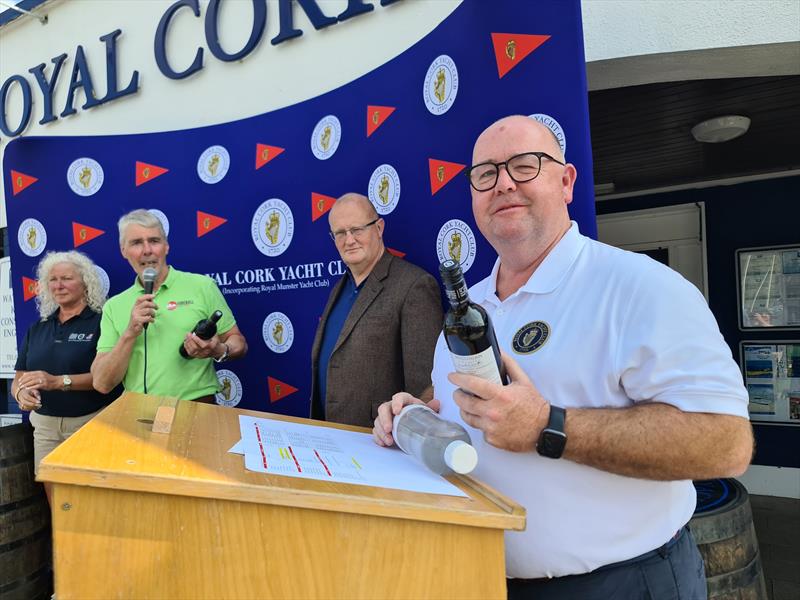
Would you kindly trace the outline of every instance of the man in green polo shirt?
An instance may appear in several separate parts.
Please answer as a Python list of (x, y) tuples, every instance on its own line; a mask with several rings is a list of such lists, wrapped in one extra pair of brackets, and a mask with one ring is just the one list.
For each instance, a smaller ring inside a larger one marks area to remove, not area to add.
[[(167, 264), (166, 258), (170, 248), (161, 221), (150, 212), (140, 209), (126, 214), (119, 220), (120, 246), (122, 254), (138, 276), (131, 287), (108, 300), (104, 306), (96, 357), (92, 365), (93, 385), (98, 391), (107, 392), (122, 382), (126, 390), (176, 397), (187, 400), (213, 403), (218, 384), (212, 360), (219, 362), (241, 357), (247, 352), (246, 340), (236, 324), (230, 309), (215, 282), (207, 276), (179, 271)], [(218, 333), (209, 340), (202, 340), (191, 332), (198, 321), (209, 317), (216, 309), (224, 313), (217, 324)], [(142, 282), (142, 272), (151, 267), (156, 273), (152, 294), (145, 294)], [(178, 352), (182, 342), (190, 358), (186, 359)]]

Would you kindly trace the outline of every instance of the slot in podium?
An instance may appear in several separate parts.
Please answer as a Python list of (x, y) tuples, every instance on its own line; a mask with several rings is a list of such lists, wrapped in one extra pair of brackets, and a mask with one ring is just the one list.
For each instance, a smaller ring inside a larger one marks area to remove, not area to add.
[(257, 473), (245, 470), (243, 457), (227, 452), (240, 437), (239, 414), (362, 431), (357, 428), (191, 402), (178, 402), (170, 434), (152, 432), (152, 422), (164, 398), (127, 392), (42, 461), (37, 479), (53, 484), (52, 509), (56, 595), (60, 600), (103, 598), (506, 598), (503, 529), (522, 530), (525, 526), (525, 509), (469, 476), (449, 477), (468, 497), (447, 496)]

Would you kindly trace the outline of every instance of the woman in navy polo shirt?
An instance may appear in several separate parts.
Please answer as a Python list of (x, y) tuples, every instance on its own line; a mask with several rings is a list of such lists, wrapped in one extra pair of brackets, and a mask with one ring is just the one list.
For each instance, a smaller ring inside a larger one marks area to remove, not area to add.
[[(37, 270), (38, 288), (37, 303), (41, 319), (29, 328), (19, 351), (12, 393), (22, 411), (31, 411), (30, 421), (34, 428), (34, 458), (36, 471), (42, 458), (82, 426), (119, 395), (119, 388), (104, 396), (93, 389), (90, 368), (96, 353), (96, 345), (100, 332), (101, 309), (106, 297), (94, 263), (85, 255), (75, 251), (48, 253), (40, 262)], [(48, 499), (50, 491), (45, 483)]]

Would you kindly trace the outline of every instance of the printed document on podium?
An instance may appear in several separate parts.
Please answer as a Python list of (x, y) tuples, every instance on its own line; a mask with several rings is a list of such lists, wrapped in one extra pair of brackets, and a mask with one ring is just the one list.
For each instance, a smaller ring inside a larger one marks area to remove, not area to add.
[(249, 470), (271, 474), (428, 493), (467, 497), (465, 493), (397, 448), (380, 448), (374, 442), (371, 435), (332, 428), (239, 415), (242, 439), (238, 449), (244, 453), (245, 467)]

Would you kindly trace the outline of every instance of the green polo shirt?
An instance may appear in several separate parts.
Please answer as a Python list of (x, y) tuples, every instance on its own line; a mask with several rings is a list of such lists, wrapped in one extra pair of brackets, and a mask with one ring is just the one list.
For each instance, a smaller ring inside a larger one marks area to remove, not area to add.
[[(207, 276), (178, 271), (170, 266), (167, 278), (156, 292), (154, 301), (158, 307), (155, 320), (147, 329), (147, 393), (170, 396), (188, 400), (216, 393), (219, 389), (212, 359), (185, 359), (178, 353), (186, 333), (191, 331), (199, 320), (206, 319), (217, 309), (224, 313), (218, 323), (218, 333), (225, 333), (235, 325), (235, 320), (227, 303), (215, 282)], [(100, 338), (97, 345), (97, 353), (111, 351), (128, 325), (135, 301), (145, 291), (137, 278), (131, 287), (108, 300), (103, 307)], [(123, 382), (124, 388), (129, 391), (144, 392), (144, 333), (136, 340)]]

